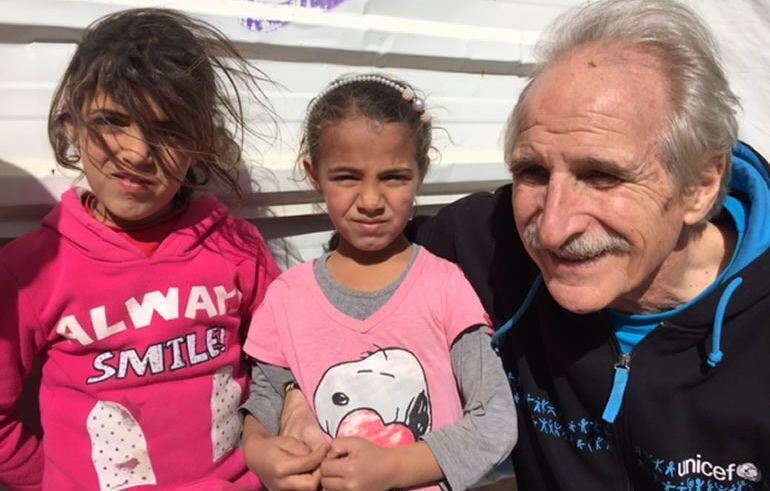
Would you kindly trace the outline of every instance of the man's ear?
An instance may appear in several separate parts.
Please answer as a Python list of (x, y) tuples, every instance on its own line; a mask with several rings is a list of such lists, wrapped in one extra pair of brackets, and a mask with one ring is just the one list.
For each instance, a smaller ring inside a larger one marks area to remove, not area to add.
[(732, 157), (728, 154), (720, 154), (722, 155), (712, 156), (710, 165), (700, 174), (699, 179), (692, 187), (685, 192), (685, 196), (686, 208), (684, 218), (685, 225), (694, 225), (702, 222), (712, 209), (719, 195), (722, 183), (722, 179), (727, 169), (727, 159)]
[(309, 156), (305, 156), (302, 160), (302, 164), (306, 175), (309, 181), (313, 187), (317, 192), (321, 193), (321, 189), (319, 181)]

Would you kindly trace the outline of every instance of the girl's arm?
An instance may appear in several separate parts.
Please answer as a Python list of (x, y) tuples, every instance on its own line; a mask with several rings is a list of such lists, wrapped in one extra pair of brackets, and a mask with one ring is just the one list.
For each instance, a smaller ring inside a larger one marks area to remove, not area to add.
[(251, 376), (249, 397), (238, 410), (245, 416), (250, 414), (261, 422), (272, 435), (278, 435), (281, 410), (284, 399), (284, 386), (294, 378), (289, 369), (282, 367), (254, 361)]
[(328, 446), (324, 444), (313, 449), (295, 438), (283, 436), (275, 436), (278, 428), (281, 408), (283, 404), (283, 388), (293, 377), (288, 369), (258, 362), (253, 367), (249, 399), (239, 408), (245, 414), (243, 427), (242, 444), (247, 464), (259, 477), (265, 487), (272, 491), (289, 490), (306, 491), (316, 491), (320, 481), (320, 464), (327, 452)]
[(466, 489), (474, 484), (488, 472), (509, 457), (518, 435), (516, 410), (508, 383), (499, 358), (491, 347), (489, 335), (485, 331), (489, 328), (485, 326), (464, 333), (455, 341), (450, 352), (454, 372), (464, 405), (464, 416), (454, 425), (441, 428), (423, 436), (423, 440), (430, 448), (443, 472), (450, 489), (455, 490)]
[(298, 439), (313, 449), (326, 442), (327, 435), (323, 432), (304, 395), (300, 390), (292, 390), (285, 393), (284, 402), (281, 412), (281, 423), (280, 434), (284, 436), (289, 436)]
[(32, 308), (20, 300), (20, 289), (12, 275), (0, 260), (0, 360), (2, 360), (0, 382), (0, 482), (14, 490), (29, 491), (40, 489), (43, 469), (43, 454), (39, 439), (23, 425), (17, 412), (17, 405), (22, 392), (25, 377), (29, 374), (34, 360), (36, 339), (34, 330), (22, 320), (26, 318), (25, 309)]

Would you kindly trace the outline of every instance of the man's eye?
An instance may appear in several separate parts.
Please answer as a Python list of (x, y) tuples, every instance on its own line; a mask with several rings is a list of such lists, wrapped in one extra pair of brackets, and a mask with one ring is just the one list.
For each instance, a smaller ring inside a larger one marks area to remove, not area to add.
[(548, 181), (551, 173), (545, 168), (539, 165), (529, 165), (514, 169), (513, 174), (513, 180), (519, 183), (536, 184), (546, 184)]
[(583, 180), (595, 187), (604, 188), (610, 188), (622, 183), (622, 179), (615, 175), (601, 171), (592, 171), (583, 176)]

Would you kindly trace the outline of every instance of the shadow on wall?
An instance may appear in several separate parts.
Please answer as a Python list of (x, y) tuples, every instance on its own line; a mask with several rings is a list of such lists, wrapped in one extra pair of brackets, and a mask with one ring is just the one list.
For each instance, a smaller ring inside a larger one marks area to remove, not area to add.
[(0, 247), (4, 246), (15, 238), (38, 228), (42, 217), (50, 211), (58, 201), (58, 197), (52, 195), (50, 191), (35, 177), (17, 165), (0, 158)]
[[(41, 218), (54, 206), (57, 200), (39, 180), (24, 170), (4, 160), (0, 160), (0, 246), (5, 246), (15, 238), (39, 227)], [(25, 380), (23, 392), (17, 404), (16, 411), (28, 430), (38, 436), (42, 435), (38, 398), (41, 370), (40, 359), (35, 359)], [(24, 289), (36, 276), (35, 271), (39, 271), (47, 261), (56, 256), (57, 244), (52, 244), (52, 251), (34, 264), (27, 265), (33, 271), (28, 277), (27, 284), (17, 284), (16, 303), (12, 305), (10, 311), (3, 312), (3, 325), (0, 334), (4, 340), (8, 340), (18, 345), (18, 337), (15, 333), (19, 324), (18, 313), (18, 292)]]
[(256, 225), (267, 242), (271, 253), (282, 270), (306, 260), (297, 246), (297, 241), (291, 238), (294, 237), (331, 230), (332, 226), (325, 213), (310, 213), (303, 215), (281, 216), (270, 207), (288, 204), (304, 203), (307, 198), (306, 194), (310, 193), (315, 196), (314, 192), (302, 191), (262, 192), (263, 189), (280, 189), (278, 178), (268, 169), (256, 166), (249, 167), (239, 165), (239, 183), (243, 192), (243, 197), (240, 203), (230, 203), (233, 215), (239, 216)]

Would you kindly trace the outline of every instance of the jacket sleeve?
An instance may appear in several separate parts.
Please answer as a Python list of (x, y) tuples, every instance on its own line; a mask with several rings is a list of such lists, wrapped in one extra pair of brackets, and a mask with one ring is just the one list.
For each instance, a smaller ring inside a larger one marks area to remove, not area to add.
[(510, 185), (499, 188), (494, 193), (486, 192), (478, 192), (464, 197), (443, 207), (433, 216), (418, 215), (408, 224), (405, 234), (410, 240), (424, 246), (431, 252), (454, 263), (462, 264), (465, 258), (463, 249), (470, 249), (474, 251), (480, 247), (484, 250), (495, 243), (499, 236), (503, 235), (508, 241), (516, 233), (511, 207), (511, 196)]
[(442, 208), (435, 216), (419, 215), (412, 219), (405, 230), (408, 239), (425, 247), (430, 251), (438, 256), (453, 262), (457, 262), (455, 243), (455, 234), (458, 204), (454, 203)]
[(30, 306), (22, 304), (21, 291), (16, 281), (0, 257), (0, 371), (2, 375), (0, 379), (0, 482), (12, 491), (28, 491), (40, 489), (42, 480), (43, 460), (42, 446), (38, 438), (21, 422), (17, 407), (22, 391), (25, 378), (30, 373), (38, 346), (43, 343), (35, 322), (26, 322), (24, 309), (31, 310)]
[(279, 435), (280, 427), (280, 419), (284, 401), (284, 386), (294, 378), (290, 370), (286, 368), (255, 361), (252, 370), (249, 398), (240, 406), (239, 410), (242, 415), (251, 414), (275, 435)]

